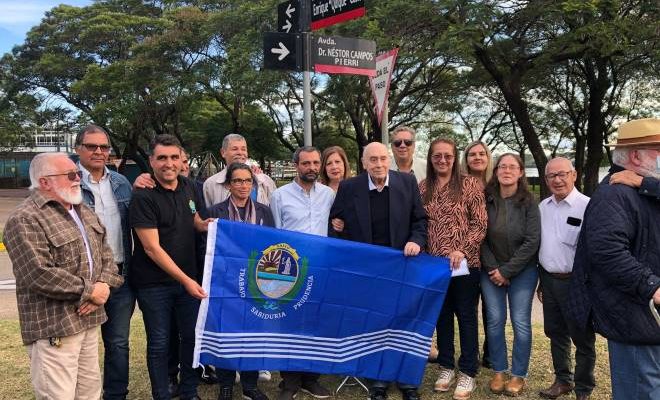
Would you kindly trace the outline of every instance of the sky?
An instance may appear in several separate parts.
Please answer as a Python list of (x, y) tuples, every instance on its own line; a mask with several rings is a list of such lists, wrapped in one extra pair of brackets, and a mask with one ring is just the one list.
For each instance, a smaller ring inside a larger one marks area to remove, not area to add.
[(45, 12), (60, 4), (67, 4), (75, 6), (84, 6), (92, 3), (92, 0), (0, 0), (0, 56), (6, 52), (10, 52), (13, 46), (23, 43), (27, 32), (34, 26), (39, 24)]

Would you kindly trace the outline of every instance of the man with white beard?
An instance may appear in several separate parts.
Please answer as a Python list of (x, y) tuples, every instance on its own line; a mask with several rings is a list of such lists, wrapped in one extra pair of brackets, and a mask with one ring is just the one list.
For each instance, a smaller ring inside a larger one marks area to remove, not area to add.
[(98, 326), (107, 320), (104, 307), (112, 288), (120, 286), (124, 280), (118, 273), (112, 252), (107, 243), (106, 230), (95, 213), (82, 202), (80, 183), (81, 172), (65, 153), (42, 153), (33, 158), (29, 170), (32, 194), (13, 211), (5, 227), (4, 238), (16, 280), (16, 291), (22, 339), (30, 358), (31, 378), (37, 399), (99, 398), (101, 394), (101, 379), (98, 356)]

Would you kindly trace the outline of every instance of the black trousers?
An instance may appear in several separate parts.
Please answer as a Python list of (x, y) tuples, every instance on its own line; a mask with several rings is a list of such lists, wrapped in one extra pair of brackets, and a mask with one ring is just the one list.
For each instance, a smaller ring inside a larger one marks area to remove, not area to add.
[[(240, 371), (240, 379), (243, 390), (252, 390), (257, 388), (257, 383), (258, 379), (259, 371)], [(236, 371), (216, 368), (216, 374), (218, 378), (220, 386), (228, 386), (233, 387), (235, 381), (236, 375)]]
[(478, 369), (478, 327), (477, 306), (480, 290), (480, 271), (475, 268), (469, 268), (470, 274), (452, 278), (436, 325), (437, 337), (437, 345), (439, 353), (437, 362), (442, 367), (454, 370), (455, 364), (454, 333), (454, 314), (457, 318), (461, 353), (458, 361), (459, 370), (470, 377), (475, 377)]
[(313, 382), (319, 380), (320, 374), (316, 373), (302, 372), (284, 371), (280, 371), (280, 376), (282, 377), (281, 388), (285, 390), (291, 390), (296, 391), (300, 389), (305, 383), (309, 382)]
[[(595, 346), (595, 333), (589, 325), (584, 331), (567, 316), (567, 301), (570, 295), (570, 279), (561, 279), (553, 276), (542, 268), (540, 268), (540, 279), (543, 296), (544, 329), (546, 336), (551, 340), (551, 353), (556, 380), (568, 384), (575, 383), (575, 394), (590, 394), (595, 386), (594, 368), (596, 359)], [(575, 360), (575, 373), (571, 373), (571, 340), (576, 347)]]

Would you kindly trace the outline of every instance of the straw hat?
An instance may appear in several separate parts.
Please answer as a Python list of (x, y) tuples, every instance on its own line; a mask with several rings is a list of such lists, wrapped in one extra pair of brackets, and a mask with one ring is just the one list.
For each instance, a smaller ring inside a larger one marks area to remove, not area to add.
[(660, 119), (647, 118), (629, 121), (618, 127), (618, 137), (616, 143), (609, 143), (604, 146), (610, 147), (620, 147), (635, 146), (653, 144), (660, 144)]

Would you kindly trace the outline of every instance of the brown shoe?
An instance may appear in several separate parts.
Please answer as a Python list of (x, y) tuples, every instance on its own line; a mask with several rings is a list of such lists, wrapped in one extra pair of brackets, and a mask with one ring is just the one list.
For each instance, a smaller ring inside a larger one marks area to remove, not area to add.
[(491, 379), (489, 385), (491, 392), (495, 394), (499, 394), (503, 393), (505, 389), (506, 375), (504, 372), (496, 372)]
[(563, 383), (558, 381), (556, 381), (548, 388), (540, 391), (539, 394), (541, 397), (549, 399), (555, 399), (565, 394), (570, 393), (574, 389), (574, 385), (570, 384)]
[(523, 378), (514, 376), (510, 380), (506, 382), (505, 386), (504, 391), (506, 395), (514, 397), (519, 396), (522, 392), (524, 388), (525, 384), (525, 379)]

